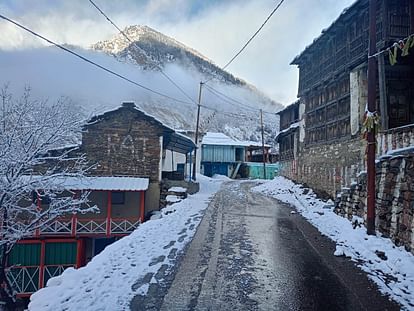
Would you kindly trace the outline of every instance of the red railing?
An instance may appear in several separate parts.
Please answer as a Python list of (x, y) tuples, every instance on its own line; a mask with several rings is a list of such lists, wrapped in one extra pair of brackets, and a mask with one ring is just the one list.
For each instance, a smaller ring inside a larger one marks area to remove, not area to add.
[(41, 228), (37, 234), (41, 236), (66, 236), (89, 235), (103, 235), (126, 234), (133, 232), (139, 225), (140, 221), (139, 217), (117, 218), (78, 218), (74, 217), (71, 219), (57, 219)]

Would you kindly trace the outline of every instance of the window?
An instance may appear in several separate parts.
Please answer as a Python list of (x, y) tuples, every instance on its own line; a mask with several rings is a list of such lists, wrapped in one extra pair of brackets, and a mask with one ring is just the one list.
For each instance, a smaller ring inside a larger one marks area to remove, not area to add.
[(349, 84), (349, 76), (345, 75), (342, 79), (338, 79), (333, 83), (322, 90), (317, 90), (304, 101), (307, 105), (306, 110), (306, 143), (311, 144), (338, 139), (350, 135), (350, 107)]
[(125, 192), (123, 191), (112, 191), (112, 204), (124, 204), (125, 202)]

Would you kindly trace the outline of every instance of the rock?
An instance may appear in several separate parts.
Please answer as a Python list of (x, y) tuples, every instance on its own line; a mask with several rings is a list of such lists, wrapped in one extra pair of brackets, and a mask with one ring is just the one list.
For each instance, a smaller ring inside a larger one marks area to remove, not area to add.
[(383, 260), (387, 260), (388, 259), (384, 251), (382, 251), (376, 250), (375, 253), (379, 258)]

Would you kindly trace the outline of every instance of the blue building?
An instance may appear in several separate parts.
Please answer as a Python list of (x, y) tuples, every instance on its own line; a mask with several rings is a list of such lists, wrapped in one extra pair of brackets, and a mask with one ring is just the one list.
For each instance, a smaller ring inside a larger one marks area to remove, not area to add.
[(201, 173), (210, 177), (216, 174), (232, 177), (236, 176), (242, 162), (244, 162), (246, 158), (246, 144), (242, 142), (234, 140), (227, 136), (221, 133), (213, 133), (209, 132), (203, 137), (201, 151)]

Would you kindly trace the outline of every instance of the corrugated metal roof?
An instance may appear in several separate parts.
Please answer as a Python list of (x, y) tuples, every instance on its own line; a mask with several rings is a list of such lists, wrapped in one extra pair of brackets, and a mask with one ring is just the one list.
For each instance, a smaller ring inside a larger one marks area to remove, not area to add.
[(202, 144), (205, 145), (217, 145), (236, 146), (244, 146), (244, 144), (229, 137), (222, 133), (219, 133), (207, 132), (205, 136), (203, 137)]
[[(202, 144), (205, 145), (238, 146), (245, 147), (253, 146), (251, 147), (262, 147), (262, 143), (260, 142), (248, 141), (240, 141), (233, 139), (222, 133), (207, 132), (205, 136), (203, 137)], [(270, 145), (266, 144), (265, 143), (265, 147), (270, 147)]]
[(57, 189), (80, 190), (100, 190), (107, 191), (111, 190), (116, 191), (143, 191), (148, 189), (149, 182), (149, 178), (127, 177), (112, 177), (114, 176), (102, 177), (99, 176), (95, 177), (61, 177), (51, 178), (44, 182), (40, 181), (45, 178), (38, 176), (23, 176), (29, 181), (35, 181), (41, 189), (42, 184), (50, 187), (54, 187)]

